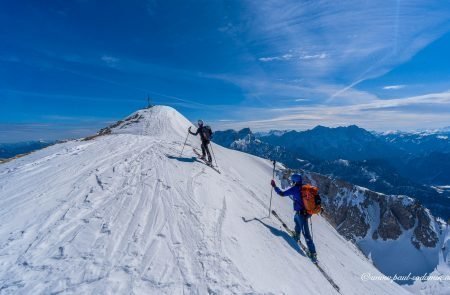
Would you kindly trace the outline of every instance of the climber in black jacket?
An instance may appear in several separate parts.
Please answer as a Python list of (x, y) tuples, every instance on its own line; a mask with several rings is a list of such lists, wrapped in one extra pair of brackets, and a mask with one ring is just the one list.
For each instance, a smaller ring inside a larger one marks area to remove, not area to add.
[(211, 128), (207, 127), (209, 126), (204, 126), (204, 124), (202, 120), (198, 120), (198, 128), (196, 132), (195, 133), (191, 131), (191, 127), (189, 127), (188, 132), (193, 135), (195, 136), (199, 134), (200, 134), (202, 155), (201, 159), (206, 161), (205, 159), (207, 153), (208, 158), (207, 162), (211, 164), (212, 160), (210, 152), (208, 146), (210, 143), (210, 141), (212, 133)]

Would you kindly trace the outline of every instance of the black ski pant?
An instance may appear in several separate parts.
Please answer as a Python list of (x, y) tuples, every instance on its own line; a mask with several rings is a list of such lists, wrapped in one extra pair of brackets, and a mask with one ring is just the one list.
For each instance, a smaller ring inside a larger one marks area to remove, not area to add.
[(208, 157), (208, 161), (211, 162), (212, 160), (210, 152), (208, 146), (210, 142), (205, 140), (203, 140), (201, 145), (202, 153), (203, 157), (205, 157), (205, 153), (206, 153)]

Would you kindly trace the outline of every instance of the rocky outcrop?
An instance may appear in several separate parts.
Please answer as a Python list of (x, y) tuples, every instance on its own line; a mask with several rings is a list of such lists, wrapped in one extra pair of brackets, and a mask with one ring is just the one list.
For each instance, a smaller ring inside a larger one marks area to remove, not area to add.
[(400, 225), (398, 221), (390, 209), (386, 209), (384, 213), (381, 213), (380, 217), (380, 222), (378, 228), (379, 229), (376, 229), (374, 233), (377, 232), (377, 235), (373, 235), (372, 237), (376, 236), (381, 238), (384, 240), (390, 240), (388, 239), (394, 240), (398, 239), (402, 233), (402, 230)]
[(426, 247), (435, 247), (437, 240), (437, 234), (434, 230), (430, 225), (430, 213), (424, 210), (420, 210), (417, 214), (418, 224), (414, 230), (414, 234), (412, 242), (417, 248), (422, 244)]
[(107, 135), (112, 133), (112, 129), (117, 128), (123, 128), (128, 125), (139, 122), (139, 121), (142, 117), (142, 115), (138, 113), (134, 113), (136, 114), (130, 116), (123, 120), (120, 120), (106, 127), (99, 130), (97, 134), (90, 136), (84, 138), (83, 141), (88, 141), (97, 138), (97, 137)]

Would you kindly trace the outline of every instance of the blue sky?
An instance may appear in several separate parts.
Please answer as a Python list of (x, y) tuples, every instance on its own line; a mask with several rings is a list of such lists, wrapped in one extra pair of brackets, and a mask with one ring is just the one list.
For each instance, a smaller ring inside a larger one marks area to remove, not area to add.
[(33, 139), (56, 139), (83, 136), (125, 116), (146, 104), (146, 98), (149, 94), (155, 103), (173, 106), (190, 119), (202, 118), (216, 129), (250, 127), (256, 130), (281, 129), (307, 129), (319, 124), (329, 126), (356, 124), (371, 130), (410, 130), (450, 126), (450, 3), (446, 1), (305, 1), (282, 0), (264, 1), (169, 0), (97, 1), (92, 0), (56, 1), (7, 1), (0, 2), (0, 143)]

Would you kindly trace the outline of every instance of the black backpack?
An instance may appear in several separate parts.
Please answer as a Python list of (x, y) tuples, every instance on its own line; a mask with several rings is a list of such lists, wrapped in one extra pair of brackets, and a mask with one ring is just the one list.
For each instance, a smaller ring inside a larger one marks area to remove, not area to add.
[(204, 139), (209, 140), (211, 140), (213, 132), (212, 131), (211, 127), (209, 126), (204, 126), (202, 131), (203, 133)]

